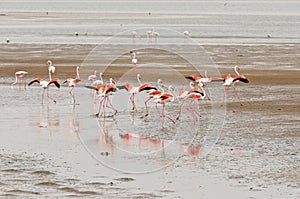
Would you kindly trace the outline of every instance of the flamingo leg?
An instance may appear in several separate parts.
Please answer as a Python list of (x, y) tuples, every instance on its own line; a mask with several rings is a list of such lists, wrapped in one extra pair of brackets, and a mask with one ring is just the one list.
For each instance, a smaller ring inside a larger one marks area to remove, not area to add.
[(204, 89), (205, 87), (206, 96), (208, 100), (211, 100), (210, 95), (210, 94), (209, 90), (205, 84)]
[(100, 117), (101, 110), (103, 101), (105, 100), (105, 97), (102, 97), (104, 98), (100, 100), (99, 104), (98, 113), (95, 115), (98, 117)]
[(106, 96), (104, 96), (103, 103), (102, 104), (103, 116), (105, 119), (106, 115), (105, 108), (106, 100)]
[(226, 85), (224, 92), (224, 96), (222, 101), (221, 106), (223, 106), (225, 101), (227, 91), (229, 87), (227, 86)]
[(55, 101), (52, 97), (50, 97), (49, 93), (49, 89), (47, 87), (47, 97), (53, 101), (55, 103), (56, 103), (56, 99)]
[(162, 103), (162, 128), (164, 128), (164, 122), (165, 118), (169, 119), (171, 122), (175, 124), (175, 121), (167, 115), (165, 113), (165, 103)]
[(74, 105), (76, 101), (75, 102), (75, 97), (73, 93), (73, 91), (74, 87), (72, 87), (69, 92), (72, 98), (73, 102)]
[(134, 99), (135, 94), (133, 92), (130, 97), (130, 98), (133, 108), (131, 109), (137, 111)]
[(26, 78), (24, 81), (24, 90), (26, 90)]
[(148, 98), (144, 103), (146, 108), (146, 112), (145, 116), (148, 116), (149, 114), (149, 109), (147, 105), (147, 103), (153, 98)]
[(176, 120), (179, 120), (181, 115), (183, 105), (185, 101), (186, 100), (183, 100), (180, 106), (180, 109), (178, 114), (176, 118)]
[(114, 107), (109, 97), (107, 97), (106, 107), (111, 109), (116, 113), (112, 114), (115, 115), (117, 113), (117, 109), (115, 108)]
[(165, 107), (165, 105), (163, 102), (162, 107), (162, 128), (164, 128), (164, 123), (165, 115), (164, 111)]
[(193, 100), (190, 104), (190, 110), (193, 116), (194, 120), (194, 126), (199, 119), (200, 115), (197, 111), (196, 111), (192, 105), (194, 105), (195, 100), (194, 102)]
[(43, 89), (42, 98), (42, 104), (44, 104), (44, 99), (45, 89)]
[(236, 90), (236, 89), (233, 85), (233, 88), (234, 92), (240, 103), (240, 106), (243, 106), (243, 103), (241, 101), (237, 91)]
[(156, 102), (156, 109), (160, 117), (162, 117), (158, 108), (158, 104)]

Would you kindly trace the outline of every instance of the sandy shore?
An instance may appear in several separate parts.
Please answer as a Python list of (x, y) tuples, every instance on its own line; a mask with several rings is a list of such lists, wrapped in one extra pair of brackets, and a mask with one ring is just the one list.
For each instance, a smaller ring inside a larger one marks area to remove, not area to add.
[[(176, 163), (159, 172), (146, 175), (131, 175), (120, 173), (105, 167), (88, 155), (82, 146), (94, 139), (92, 133), (98, 128), (94, 118), (89, 116), (94, 112), (85, 110), (92, 105), (85, 88), (79, 87), (75, 93), (80, 104), (75, 110), (69, 105), (68, 88), (64, 87), (56, 93), (51, 90), (59, 102), (55, 105), (50, 103), (44, 107), (40, 105), (40, 88), (33, 87), (23, 92), (8, 86), (13, 80), (14, 72), (20, 70), (28, 71), (28, 80), (40, 74), (47, 78), (46, 62), (50, 58), (57, 68), (56, 76), (62, 79), (74, 75), (75, 66), (83, 63), (87, 56), (95, 46), (91, 45), (32, 45), (10, 44), (0, 46), (0, 78), (2, 94), (1, 139), (1, 149), (0, 194), (7, 197), (26, 196), (42, 196), (59, 197), (57, 196), (136, 198), (177, 198), (193, 197), (199, 194), (212, 198), (226, 195), (244, 198), (299, 198), (300, 177), (299, 173), (300, 143), (299, 132), (300, 126), (299, 99), (299, 86), (300, 80), (299, 59), (300, 45), (288, 44), (246, 45), (215, 45), (203, 46), (222, 75), (233, 72), (232, 66), (237, 64), (241, 66), (241, 72), (249, 78), (250, 84), (237, 86), (244, 104), (241, 108), (233, 94), (229, 94), (226, 109), (225, 123), (222, 128), (222, 133), (214, 149), (205, 157), (186, 154)], [(166, 64), (183, 75), (197, 72), (183, 59), (170, 53), (148, 49), (139, 51), (139, 64), (150, 63), (149, 54), (160, 55), (159, 62)], [(117, 79), (123, 74), (132, 69), (128, 51), (121, 55), (104, 71), (105, 77), (113, 77)], [(83, 66), (80, 72), (83, 78), (92, 73), (96, 68)], [(118, 161), (124, 158), (116, 153), (107, 157), (106, 162)], [(120, 137), (116, 142), (116, 146), (128, 147)], [(112, 148), (100, 148), (102, 152), (114, 153)], [(205, 135), (201, 134), (194, 144), (200, 144)], [(166, 164), (167, 159), (159, 157), (159, 164)], [(168, 82), (177, 82), (170, 75)], [(157, 72), (150, 67), (154, 77)], [(173, 136), (166, 134), (166, 141)], [(113, 134), (116, 130), (112, 128), (109, 133)], [(214, 186), (221, 192), (215, 193)], [(98, 65), (103, 68), (104, 61)], [(153, 78), (150, 74), (145, 80)], [(24, 100), (29, 106), (24, 106)], [(147, 180), (155, 183), (146, 183)]]

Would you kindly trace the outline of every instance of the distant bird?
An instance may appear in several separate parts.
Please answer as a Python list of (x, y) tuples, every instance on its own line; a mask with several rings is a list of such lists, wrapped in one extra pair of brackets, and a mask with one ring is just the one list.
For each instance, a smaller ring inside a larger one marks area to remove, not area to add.
[(157, 40), (160, 35), (158, 32), (154, 31), (153, 30), (152, 28), (151, 30), (147, 31), (146, 34), (148, 43), (152, 43), (152, 38), (154, 38), (154, 42), (157, 43)]
[(135, 43), (135, 39), (137, 35), (137, 32), (135, 31), (133, 31), (129, 34), (131, 34), (132, 43)]
[(237, 75), (233, 77), (229, 74), (227, 74), (223, 80), (224, 80), (224, 84), (223, 85), (225, 86), (224, 97), (221, 105), (223, 106), (226, 96), (227, 91), (231, 86), (234, 90), (235, 94), (239, 101), (241, 106), (243, 106), (243, 103), (242, 103), (238, 94), (235, 87), (235, 84), (240, 81), (245, 83), (249, 83), (249, 81), (244, 75), (239, 73), (240, 67), (236, 65), (234, 68), (236, 74)]
[(12, 86), (19, 82), (19, 88), (21, 85), (21, 80), (20, 82), (18, 81), (24, 78), (24, 89), (26, 89), (26, 79), (24, 77), (29, 73), (25, 71), (17, 71), (15, 74), (15, 82), (10, 85)]
[(183, 32), (184, 37), (188, 38), (189, 36), (189, 30), (188, 32), (187, 30)]
[(10, 39), (8, 37), (6, 40), (7, 45), (9, 42), (10, 44)]
[(185, 44), (188, 40), (190, 36), (189, 34), (189, 30), (188, 32), (187, 30), (183, 32), (184, 38), (184, 39)]
[(60, 83), (59, 79), (55, 78), (49, 81), (46, 81), (41, 78), (38, 77), (38, 78), (33, 79), (32, 81), (28, 83), (28, 86), (32, 85), (34, 83), (39, 83), (42, 88), (43, 88), (42, 99), (42, 104), (44, 104), (44, 98), (45, 90), (47, 90), (47, 97), (53, 101), (55, 103), (56, 103), (56, 99), (55, 101), (51, 96), (50, 98), (48, 91), (48, 87), (52, 84), (56, 84), (54, 85), (58, 88), (60, 88)]
[(136, 56), (136, 52), (134, 51), (130, 51), (131, 57), (132, 61), (131, 59), (133, 65), (134, 63), (135, 67), (136, 65), (138, 61), (138, 60)]
[(69, 92), (70, 96), (71, 95), (73, 102), (74, 106), (75, 104), (75, 97), (73, 93), (73, 90), (77, 83), (83, 80), (80, 79), (79, 72), (80, 67), (78, 65), (76, 68), (76, 77), (74, 78), (69, 78), (63, 82), (65, 83), (63, 84), (68, 83), (68, 86), (71, 87), (71, 88)]
[(157, 43), (157, 40), (160, 35), (158, 32), (154, 31), (153, 33), (152, 31), (152, 35), (154, 38), (155, 43)]

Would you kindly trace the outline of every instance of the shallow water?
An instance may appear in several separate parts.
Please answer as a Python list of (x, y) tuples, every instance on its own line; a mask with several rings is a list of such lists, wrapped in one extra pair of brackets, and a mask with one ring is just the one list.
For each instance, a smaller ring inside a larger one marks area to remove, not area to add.
[[(199, 109), (202, 116), (197, 124), (193, 123), (192, 115), (189, 111), (185, 111), (181, 120), (174, 125), (166, 119), (165, 129), (161, 129), (161, 120), (154, 107), (150, 102), (150, 115), (149, 119), (144, 119), (143, 95), (137, 96), (138, 113), (132, 113), (127, 93), (122, 91), (112, 98), (112, 102), (119, 110), (115, 117), (97, 119), (93, 114), (97, 111), (97, 106), (93, 102), (94, 98), (90, 90), (78, 86), (74, 91), (78, 105), (73, 106), (68, 92), (69, 88), (63, 87), (59, 89), (51, 88), (49, 93), (59, 102), (55, 104), (48, 100), (41, 106), (41, 89), (37, 87), (29, 87), (26, 91), (8, 86), (1, 86), (1, 90), (6, 94), (1, 101), (1, 149), (1, 195), (38, 196), (52, 196), (119, 197), (123, 198), (140, 197), (157, 198), (194, 197), (200, 194), (210, 198), (219, 197), (224, 194), (234, 197), (238, 196), (263, 198), (267, 197), (278, 198), (297, 198), (299, 193), (297, 179), (290, 176), (298, 169), (296, 163), (299, 158), (299, 146), (292, 137), (282, 135), (282, 140), (271, 138), (267, 134), (272, 127), (274, 136), (279, 136), (283, 129), (292, 131), (298, 127), (287, 124), (281, 128), (276, 127), (276, 121), (284, 120), (284, 114), (278, 116), (259, 110), (250, 113), (256, 116), (250, 120), (245, 109), (241, 115), (240, 107), (234, 111), (226, 112), (226, 119), (220, 139), (208, 155), (203, 153), (203, 146), (205, 138), (209, 137), (209, 131), (204, 127), (210, 119), (205, 116), (211, 109), (210, 102), (201, 102)], [(280, 102), (280, 98), (276, 97), (278, 87), (264, 88), (270, 95), (260, 100), (254, 95), (256, 87), (248, 86), (239, 94), (248, 100), (244, 103), (252, 103), (268, 101)], [(167, 114), (174, 117), (173, 111), (178, 112), (176, 107), (167, 106)], [(235, 121), (239, 123), (248, 120), (247, 124), (237, 126)], [(235, 101), (232, 92), (227, 100)], [(196, 131), (191, 131), (193, 125), (200, 126)], [(290, 92), (297, 92), (297, 88), (290, 87)], [(300, 115), (295, 115), (293, 120), (298, 120)], [(260, 137), (252, 137), (251, 132)], [(124, 106), (119, 103), (122, 98)], [(218, 188), (218, 193), (212, 191)], [(108, 109), (107, 115), (112, 114)]]
[[(190, 31), (190, 36), (198, 42), (203, 44), (218, 43), (299, 43), (299, 27), (300, 16), (298, 11), (299, 1), (187, 1), (85, 1), (83, 5), (80, 1), (72, 1), (1, 1), (0, 41), (5, 42), (8, 37), (12, 43), (88, 43), (97, 44), (108, 38), (121, 32), (128, 31), (122, 38), (122, 43), (131, 43), (130, 32), (133, 30), (138, 30), (144, 28), (160, 32), (159, 38), (170, 36), (160, 30), (164, 28), (179, 32), (177, 37), (183, 37), (182, 33), (186, 30)], [(146, 31), (141, 32), (137, 31), (139, 36), (136, 40), (146, 36)], [(79, 36), (74, 36), (75, 32), (78, 32)]]

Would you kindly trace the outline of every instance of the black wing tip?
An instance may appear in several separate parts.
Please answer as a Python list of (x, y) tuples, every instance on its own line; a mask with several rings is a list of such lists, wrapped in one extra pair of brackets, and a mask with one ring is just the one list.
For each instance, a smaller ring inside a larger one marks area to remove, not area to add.
[(185, 76), (185, 78), (190, 80), (195, 81), (195, 79), (193, 77), (189, 76)]

